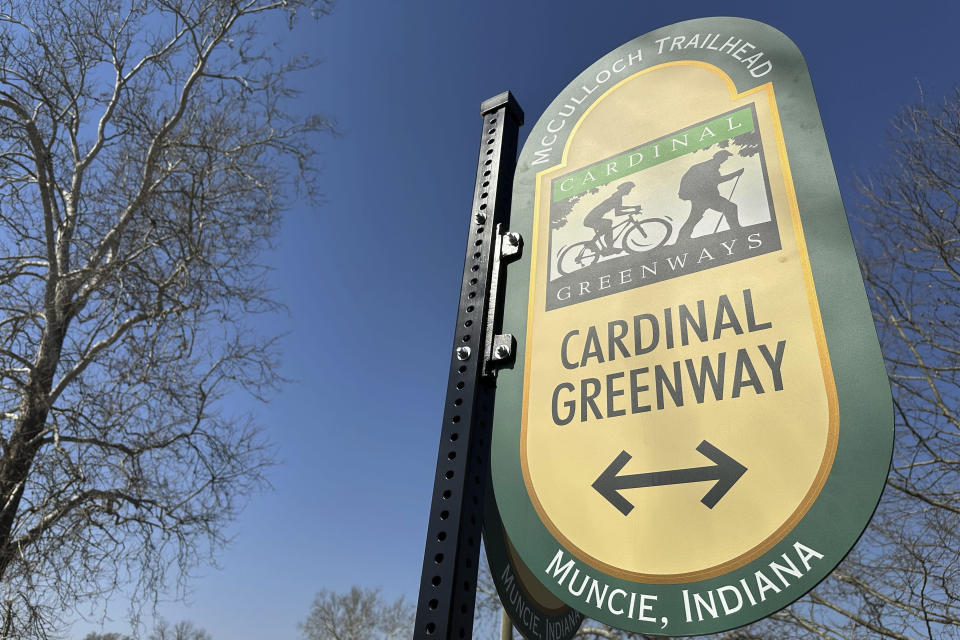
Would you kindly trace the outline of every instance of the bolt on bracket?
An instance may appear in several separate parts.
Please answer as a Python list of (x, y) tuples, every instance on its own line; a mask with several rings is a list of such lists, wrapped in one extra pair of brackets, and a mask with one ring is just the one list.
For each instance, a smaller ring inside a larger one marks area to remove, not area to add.
[(493, 341), (494, 346), (492, 356), (492, 361), (502, 361), (507, 360), (512, 357), (515, 349), (515, 339), (513, 335), (509, 334), (499, 334), (494, 336)]

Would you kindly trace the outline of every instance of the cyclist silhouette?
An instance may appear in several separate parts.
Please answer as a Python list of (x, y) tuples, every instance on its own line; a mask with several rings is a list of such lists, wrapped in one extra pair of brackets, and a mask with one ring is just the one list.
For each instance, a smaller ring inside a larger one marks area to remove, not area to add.
[(601, 202), (588, 212), (584, 218), (583, 225), (593, 230), (597, 238), (602, 238), (601, 254), (606, 255), (619, 251), (614, 246), (613, 230), (614, 226), (613, 222), (605, 217), (608, 212), (612, 210), (615, 216), (621, 216), (636, 212), (637, 207), (623, 207), (623, 197), (631, 191), (635, 185), (631, 182), (624, 182), (618, 186), (615, 193)]
[(720, 150), (709, 160), (691, 166), (681, 178), (678, 194), (680, 198), (691, 202), (690, 215), (679, 231), (678, 238), (692, 238), (693, 229), (709, 208), (718, 211), (732, 229), (739, 229), (738, 208), (736, 204), (720, 195), (718, 185), (738, 177), (744, 172), (742, 168), (724, 176), (720, 172), (720, 165), (733, 154), (725, 150)]

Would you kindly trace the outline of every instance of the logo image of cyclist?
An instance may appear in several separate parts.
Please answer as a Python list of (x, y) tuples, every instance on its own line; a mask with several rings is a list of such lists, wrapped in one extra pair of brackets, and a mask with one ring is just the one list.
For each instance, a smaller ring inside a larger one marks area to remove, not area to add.
[(720, 195), (718, 188), (720, 184), (741, 176), (744, 170), (742, 168), (729, 174), (724, 175), (720, 173), (720, 165), (733, 154), (726, 150), (720, 150), (709, 160), (695, 164), (688, 169), (681, 178), (678, 193), (680, 199), (691, 201), (691, 210), (688, 218), (679, 231), (678, 238), (692, 238), (694, 228), (708, 209), (718, 211), (731, 229), (740, 229), (737, 205), (727, 198)]
[(614, 223), (605, 216), (608, 212), (613, 211), (615, 217), (627, 215), (638, 212), (640, 208), (636, 206), (628, 207), (623, 206), (623, 199), (634, 187), (633, 182), (624, 182), (618, 186), (615, 193), (601, 202), (588, 212), (583, 220), (583, 225), (593, 230), (596, 237), (602, 239), (601, 255), (608, 255), (619, 251), (614, 245)]

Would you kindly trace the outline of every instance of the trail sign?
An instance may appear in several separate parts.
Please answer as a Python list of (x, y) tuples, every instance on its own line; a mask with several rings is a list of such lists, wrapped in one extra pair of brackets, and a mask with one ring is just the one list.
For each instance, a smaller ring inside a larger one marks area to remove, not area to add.
[(483, 529), (484, 546), (492, 578), (500, 600), (512, 623), (527, 640), (569, 640), (575, 636), (584, 618), (583, 614), (567, 605), (548, 591), (519, 558), (511, 542), (504, 532), (492, 489), (488, 484), (486, 493)]
[(633, 40), (593, 64), (561, 93), (534, 127), (517, 163), (510, 228), (523, 236), (530, 249), (509, 269), (504, 321), (519, 345), (516, 365), (500, 373), (494, 412), (492, 475), (500, 516), (521, 560), (554, 596), (593, 618), (630, 631), (677, 636), (716, 632), (752, 622), (792, 603), (829, 573), (857, 541), (877, 504), (890, 462), (893, 429), (889, 388), (807, 69), (791, 40), (767, 25), (737, 18), (708, 18), (672, 25)]

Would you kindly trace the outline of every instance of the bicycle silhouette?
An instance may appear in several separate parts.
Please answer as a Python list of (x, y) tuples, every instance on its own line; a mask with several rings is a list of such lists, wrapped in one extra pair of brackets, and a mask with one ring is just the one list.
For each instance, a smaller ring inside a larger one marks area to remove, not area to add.
[(558, 255), (557, 267), (560, 274), (566, 275), (597, 262), (602, 255), (612, 255), (618, 253), (640, 253), (654, 249), (664, 244), (672, 233), (672, 224), (668, 220), (654, 217), (641, 219), (638, 208), (637, 212), (628, 214), (629, 218), (613, 227), (613, 251), (606, 251), (606, 244), (600, 234), (596, 233), (592, 239), (575, 243), (561, 249)]

